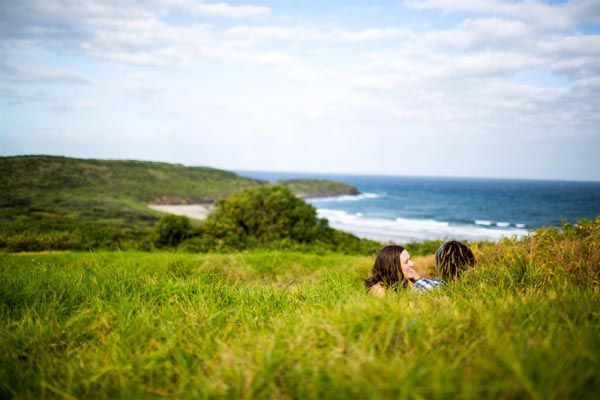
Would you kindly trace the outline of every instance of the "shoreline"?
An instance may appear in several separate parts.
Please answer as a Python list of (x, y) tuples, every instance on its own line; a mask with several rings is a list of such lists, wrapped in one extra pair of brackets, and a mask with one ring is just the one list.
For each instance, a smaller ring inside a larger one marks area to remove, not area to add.
[[(401, 243), (420, 242), (435, 240), (447, 240), (451, 239), (473, 241), (491, 241), (495, 242), (515, 236), (521, 238), (529, 234), (530, 230), (523, 228), (509, 228), (493, 229), (485, 225), (462, 226), (451, 226), (447, 224), (433, 221), (408, 220), (389, 220), (368, 218), (364, 219), (362, 216), (350, 215), (344, 212), (324, 209), (317, 209), (318, 217), (328, 219), (330, 227), (350, 233), (359, 237), (384, 242), (397, 242)], [(214, 204), (203, 204), (177, 205), (146, 205), (151, 209), (161, 212), (184, 216), (198, 220), (204, 220), (215, 208)]]
[(152, 209), (160, 212), (173, 214), (182, 216), (186, 216), (193, 219), (202, 220), (206, 218), (209, 214), (215, 210), (215, 206), (211, 204), (201, 204), (179, 205), (150, 205), (149, 203), (148, 207)]
[(319, 218), (327, 219), (330, 227), (351, 233), (359, 237), (384, 242), (408, 243), (413, 242), (421, 242), (437, 240), (443, 240), (490, 241), (497, 242), (505, 238), (517, 237), (519, 239), (531, 234), (531, 229), (518, 227), (504, 227), (495, 225), (467, 224), (458, 224), (428, 219), (417, 219), (403, 218), (389, 219), (373, 217), (364, 217), (361, 212), (353, 214), (342, 210), (326, 209), (317, 209)]

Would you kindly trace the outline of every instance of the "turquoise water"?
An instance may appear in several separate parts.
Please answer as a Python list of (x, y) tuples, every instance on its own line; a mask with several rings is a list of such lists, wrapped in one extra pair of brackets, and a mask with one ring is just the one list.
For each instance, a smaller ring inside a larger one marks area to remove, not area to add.
[(433, 239), (484, 240), (499, 240), (504, 237), (520, 237), (541, 226), (559, 226), (562, 220), (575, 223), (581, 219), (593, 219), (600, 214), (600, 182), (550, 181), (454, 178), (370, 176), (236, 171), (240, 174), (274, 182), (280, 179), (302, 178), (329, 179), (354, 185), (361, 191), (361, 195), (306, 200), (317, 208), (319, 216), (328, 219), (331, 226), (365, 237), (381, 240), (392, 240), (400, 243)]

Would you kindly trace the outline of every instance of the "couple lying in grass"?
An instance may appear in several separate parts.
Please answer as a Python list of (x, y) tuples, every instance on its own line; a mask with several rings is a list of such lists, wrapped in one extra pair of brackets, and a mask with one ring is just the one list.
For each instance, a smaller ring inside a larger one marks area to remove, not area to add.
[(414, 289), (423, 290), (430, 290), (438, 286), (441, 281), (448, 281), (457, 278), (464, 269), (475, 264), (475, 258), (470, 248), (458, 241), (448, 241), (437, 249), (435, 263), (437, 278), (432, 280), (421, 277), (414, 269), (414, 265), (407, 250), (403, 246), (390, 245), (380, 249), (371, 272), (371, 276), (364, 281), (369, 293), (377, 297), (383, 297), (387, 289), (397, 290), (398, 286), (407, 287), (410, 281)]

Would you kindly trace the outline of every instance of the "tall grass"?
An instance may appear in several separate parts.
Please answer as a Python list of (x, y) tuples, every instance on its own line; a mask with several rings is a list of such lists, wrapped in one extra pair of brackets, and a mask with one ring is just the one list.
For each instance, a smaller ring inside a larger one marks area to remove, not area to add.
[[(124, 252), (0, 255), (0, 398), (467, 398), (594, 398), (600, 387), (600, 294), (588, 260), (598, 256), (598, 242), (590, 241), (574, 250), (564, 264), (556, 263), (556, 248), (572, 248), (575, 238), (558, 231), (544, 234), (555, 242), (553, 250), (539, 238), (475, 247), (480, 264), (455, 283), (429, 293), (406, 290), (378, 299), (367, 296), (362, 284), (373, 262), (373, 257), (274, 251), (204, 255)], [(430, 258), (415, 258), (425, 271)]]

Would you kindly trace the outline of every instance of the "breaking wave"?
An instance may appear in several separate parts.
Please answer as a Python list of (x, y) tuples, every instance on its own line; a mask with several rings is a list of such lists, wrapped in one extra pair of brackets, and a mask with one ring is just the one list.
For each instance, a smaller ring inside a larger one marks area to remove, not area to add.
[(328, 209), (317, 209), (318, 217), (328, 219), (330, 227), (349, 232), (357, 236), (382, 241), (390, 241), (402, 243), (430, 240), (441, 240), (452, 239), (476, 241), (483, 240), (498, 241), (505, 237), (524, 237), (530, 232), (521, 224), (512, 225), (504, 222), (482, 221), (478, 220), (471, 224), (465, 223), (453, 223), (428, 219), (412, 219), (402, 218), (390, 219), (365, 217), (360, 212), (352, 214), (344, 211)]
[(362, 193), (357, 195), (345, 195), (328, 197), (314, 198), (307, 198), (306, 201), (313, 202), (323, 203), (328, 202), (347, 202), (364, 200), (369, 199), (373, 199), (383, 197), (385, 197), (385, 194), (369, 193)]

